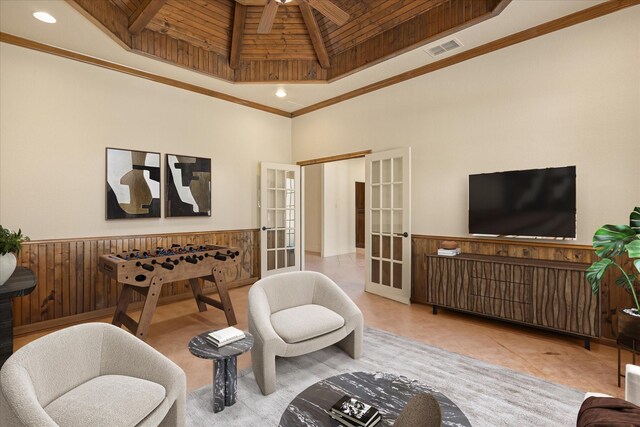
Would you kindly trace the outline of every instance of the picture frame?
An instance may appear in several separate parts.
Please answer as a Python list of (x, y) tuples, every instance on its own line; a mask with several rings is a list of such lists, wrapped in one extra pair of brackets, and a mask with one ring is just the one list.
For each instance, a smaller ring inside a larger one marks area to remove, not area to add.
[(165, 217), (188, 217), (211, 216), (211, 159), (200, 157), (171, 154), (165, 154)]
[(107, 147), (105, 157), (105, 216), (107, 220), (120, 219), (153, 218), (160, 218), (161, 212), (160, 152), (153, 152)]

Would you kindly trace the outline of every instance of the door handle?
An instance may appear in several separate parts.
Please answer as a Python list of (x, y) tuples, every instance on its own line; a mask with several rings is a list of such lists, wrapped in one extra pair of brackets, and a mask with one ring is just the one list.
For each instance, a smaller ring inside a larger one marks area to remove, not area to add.
[(272, 229), (275, 227), (268, 227), (264, 226), (261, 228), (263, 231)]
[(395, 233), (395, 235), (399, 236), (408, 237), (408, 233), (406, 232), (402, 233)]

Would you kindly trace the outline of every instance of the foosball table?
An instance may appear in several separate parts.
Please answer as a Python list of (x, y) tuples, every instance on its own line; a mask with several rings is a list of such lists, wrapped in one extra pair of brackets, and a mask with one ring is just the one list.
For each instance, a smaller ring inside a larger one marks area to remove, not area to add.
[[(99, 270), (123, 285), (112, 323), (117, 326), (123, 325), (139, 338), (145, 340), (163, 285), (180, 280), (188, 280), (199, 311), (206, 311), (208, 305), (224, 311), (229, 326), (237, 324), (224, 276), (224, 272), (236, 263), (240, 252), (235, 248), (211, 245), (190, 245), (182, 246), (174, 244), (169, 248), (157, 248), (148, 252), (135, 249), (118, 254), (104, 254), (99, 257)], [(133, 291), (145, 296), (140, 319), (136, 321), (126, 313)], [(199, 279), (213, 282), (216, 286), (220, 300), (216, 300), (203, 294)]]

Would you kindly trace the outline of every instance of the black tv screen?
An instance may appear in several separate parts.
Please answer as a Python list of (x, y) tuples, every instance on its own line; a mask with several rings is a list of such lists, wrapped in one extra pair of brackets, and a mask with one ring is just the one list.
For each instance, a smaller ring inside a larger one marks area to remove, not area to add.
[(576, 238), (576, 166), (501, 172), (469, 175), (469, 234), (505, 235), (531, 237)]

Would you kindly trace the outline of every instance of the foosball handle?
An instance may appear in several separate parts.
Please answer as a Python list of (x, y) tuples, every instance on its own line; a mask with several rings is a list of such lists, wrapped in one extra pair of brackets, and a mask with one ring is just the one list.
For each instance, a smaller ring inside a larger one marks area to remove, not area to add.
[(174, 269), (174, 265), (172, 263), (166, 262), (164, 262), (160, 265), (164, 268), (169, 270), (173, 270)]

